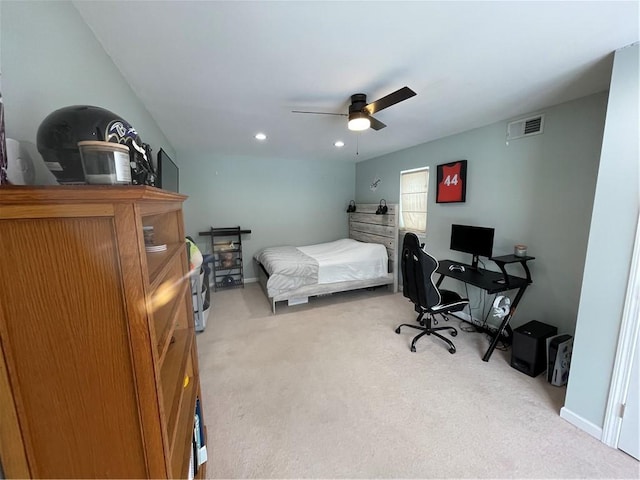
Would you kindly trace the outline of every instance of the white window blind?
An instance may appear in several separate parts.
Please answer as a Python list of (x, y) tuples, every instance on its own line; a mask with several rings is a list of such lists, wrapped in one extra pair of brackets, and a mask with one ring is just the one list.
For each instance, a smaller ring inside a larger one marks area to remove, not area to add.
[(400, 228), (420, 232), (426, 232), (427, 209), (427, 203), (429, 172), (428, 168), (413, 170), (401, 172), (400, 199)]

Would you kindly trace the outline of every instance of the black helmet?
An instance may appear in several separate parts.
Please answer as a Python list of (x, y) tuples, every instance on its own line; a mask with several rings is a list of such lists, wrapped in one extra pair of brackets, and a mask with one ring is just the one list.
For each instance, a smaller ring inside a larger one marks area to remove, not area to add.
[(103, 108), (85, 105), (79, 105), (61, 108), (48, 115), (39, 126), (37, 134), (37, 147), (47, 166), (61, 184), (78, 183), (85, 183), (84, 171), (77, 142), (89, 140), (112, 142), (128, 145), (129, 149), (133, 183), (146, 183), (151, 185), (155, 184), (155, 175), (152, 169), (151, 163), (147, 157), (147, 146), (143, 144), (136, 131), (130, 124), (117, 115)]

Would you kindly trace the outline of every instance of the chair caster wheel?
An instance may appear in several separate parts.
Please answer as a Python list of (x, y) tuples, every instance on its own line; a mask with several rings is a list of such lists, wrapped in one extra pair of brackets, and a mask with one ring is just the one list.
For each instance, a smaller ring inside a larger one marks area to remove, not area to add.
[(455, 348), (449, 348), (449, 353), (453, 354), (457, 351), (456, 350)]
[(457, 336), (457, 331), (453, 330), (450, 333), (451, 336), (453, 337)]
[(395, 333), (398, 334), (402, 333), (401, 332), (400, 327), (399, 327), (395, 329)]
[(416, 352), (416, 348), (413, 346), (411, 346), (411, 352), (415, 352), (414, 353)]

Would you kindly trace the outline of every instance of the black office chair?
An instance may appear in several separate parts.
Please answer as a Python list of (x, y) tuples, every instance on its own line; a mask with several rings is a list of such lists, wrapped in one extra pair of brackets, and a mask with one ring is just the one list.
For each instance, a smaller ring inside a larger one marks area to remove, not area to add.
[(417, 236), (412, 233), (407, 233), (404, 238), (402, 251), (401, 264), (403, 279), (403, 295), (411, 300), (415, 304), (415, 309), (419, 314), (417, 320), (421, 325), (402, 324), (397, 327), (395, 331), (399, 335), (403, 326), (423, 331), (413, 339), (411, 345), (411, 351), (416, 352), (415, 345), (418, 340), (425, 335), (434, 335), (447, 343), (451, 354), (457, 352), (454, 344), (447, 338), (436, 332), (442, 330), (449, 330), (451, 336), (455, 337), (457, 333), (456, 328), (450, 326), (432, 327), (432, 320), (437, 324), (433, 317), (438, 314), (448, 321), (446, 314), (463, 310), (468, 303), (468, 299), (462, 298), (455, 292), (447, 290), (439, 290), (433, 281), (432, 277), (438, 266), (437, 260), (422, 249)]

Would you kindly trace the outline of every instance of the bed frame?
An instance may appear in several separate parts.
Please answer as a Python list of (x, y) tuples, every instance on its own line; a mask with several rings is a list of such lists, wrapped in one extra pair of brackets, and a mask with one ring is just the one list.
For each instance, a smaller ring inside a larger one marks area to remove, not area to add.
[(395, 293), (398, 289), (398, 271), (397, 267), (398, 257), (397, 251), (398, 231), (397, 204), (389, 204), (387, 213), (383, 215), (376, 215), (379, 204), (356, 204), (356, 212), (349, 214), (349, 238), (364, 242), (381, 244), (386, 247), (388, 259), (388, 272), (386, 276), (373, 279), (341, 282), (326, 284), (307, 285), (272, 297), (268, 296), (267, 284), (268, 274), (262, 265), (255, 260), (258, 279), (265, 294), (271, 300), (273, 313), (276, 314), (276, 302), (287, 301), (290, 306), (307, 302), (309, 297), (365, 288), (387, 285), (389, 289)]

